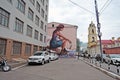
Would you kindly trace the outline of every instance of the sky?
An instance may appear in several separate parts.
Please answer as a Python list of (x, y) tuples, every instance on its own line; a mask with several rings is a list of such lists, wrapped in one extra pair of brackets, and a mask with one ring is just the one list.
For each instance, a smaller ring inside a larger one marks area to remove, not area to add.
[[(94, 0), (49, 0), (49, 7), (48, 22), (58, 22), (67, 24), (76, 25), (78, 26), (77, 33), (77, 38), (79, 38), (79, 40), (83, 42), (87, 42), (88, 40), (88, 29), (89, 25), (91, 22), (92, 20), (95, 25), (97, 24), (96, 20), (96, 16), (95, 9)], [(104, 40), (108, 40), (112, 38), (113, 37), (115, 37), (116, 40), (119, 36), (120, 38), (120, 7), (119, 9), (120, 5), (120, 0), (97, 0), (99, 16), (99, 18), (101, 25), (101, 29), (100, 29), (102, 33), (102, 35), (101, 39)], [(76, 3), (78, 5), (73, 4), (72, 2)], [(104, 7), (105, 2), (106, 4)]]

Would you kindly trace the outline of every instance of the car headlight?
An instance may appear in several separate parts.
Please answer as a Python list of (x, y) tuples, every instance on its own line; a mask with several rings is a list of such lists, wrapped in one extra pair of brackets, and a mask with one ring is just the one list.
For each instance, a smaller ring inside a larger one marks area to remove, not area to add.
[(41, 59), (43, 58), (38, 58)]

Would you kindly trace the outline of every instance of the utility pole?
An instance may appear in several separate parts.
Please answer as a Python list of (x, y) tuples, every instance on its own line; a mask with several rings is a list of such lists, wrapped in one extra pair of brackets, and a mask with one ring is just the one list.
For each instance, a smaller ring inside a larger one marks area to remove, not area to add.
[(94, 0), (95, 4), (95, 8), (96, 16), (97, 24), (98, 34), (100, 47), (101, 58), (101, 62), (103, 62), (103, 55), (102, 46), (101, 39), (102, 33), (100, 31), (101, 25), (99, 21), (99, 14), (98, 9), (97, 2), (98, 1)]

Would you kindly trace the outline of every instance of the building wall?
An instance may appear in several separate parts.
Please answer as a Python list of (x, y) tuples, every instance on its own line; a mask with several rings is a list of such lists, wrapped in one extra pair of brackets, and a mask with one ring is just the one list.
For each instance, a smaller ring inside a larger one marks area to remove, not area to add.
[(106, 54), (120, 54), (120, 47), (116, 47), (112, 48), (105, 48), (103, 49)]
[[(76, 45), (76, 40), (77, 40), (77, 26), (76, 25), (70, 25), (70, 24), (61, 23), (64, 25), (64, 30), (61, 32), (65, 37), (68, 38), (69, 40), (71, 40), (72, 43), (72, 48), (71, 48), (72, 50), (76, 50), (76, 47), (77, 45)], [(51, 23), (48, 23), (47, 27), (48, 26), (48, 36), (49, 36), (49, 40), (52, 38), (51, 36), (52, 36), (53, 31), (56, 29), (56, 26), (58, 26), (60, 23), (57, 23), (57, 22), (51, 22)], [(67, 44), (67, 48), (69, 48), (70, 46), (69, 43)], [(49, 43), (49, 42), (48, 42)], [(49, 45), (49, 44), (48, 45)]]
[[(0, 23), (0, 40), (2, 39), (6, 40), (6, 45), (5, 43), (6, 47), (4, 48), (6, 48), (4, 53), (3, 55), (7, 56), (8, 59), (10, 59), (15, 56), (15, 57), (19, 57), (22, 56), (22, 58), (25, 58), (25, 52), (24, 54), (26, 44), (30, 44), (32, 46), (30, 55), (31, 55), (34, 49), (34, 45), (38, 47), (38, 51), (41, 47), (45, 47), (47, 46), (46, 41), (44, 37), (47, 37), (47, 28), (46, 26), (48, 21), (47, 21), (48, 16), (48, 12), (49, 0), (33, 0), (35, 1), (34, 5), (29, 1), (31, 0), (0, 0), (0, 9), (8, 12), (9, 14), (9, 18), (8, 27), (6, 27)], [(21, 55), (14, 55), (13, 57), (12, 49), (14, 40), (15, 41), (20, 42), (22, 45), (21, 50), (22, 50), (20, 54)], [(22, 33), (15, 31), (15, 28), (16, 18), (23, 22), (24, 23), (23, 26), (23, 31)], [(23, 1), (25, 4), (25, 11), (23, 14), (18, 8), (18, 1)], [(33, 13), (33, 20), (31, 20), (28, 18), (28, 14), (29, 8), (33, 11), (34, 15)], [(27, 36), (27, 25), (29, 25), (32, 29), (32, 36)], [(38, 32), (38, 39), (36, 39), (34, 38), (35, 34), (35, 30), (39, 31)], [(39, 25), (34, 24), (36, 23), (36, 14), (39, 18)], [(36, 6), (38, 2), (40, 6), (40, 12), (37, 11)], [(40, 41), (40, 33), (44, 34), (43, 35), (43, 41)], [(44, 17), (40, 14), (42, 14), (42, 10), (44, 10)], [(44, 28), (41, 28), (41, 21), (43, 22), (43, 26), (42, 27)], [(0, 48), (1, 51), (4, 49)], [(40, 1), (44, 1), (44, 5), (43, 2)], [(1, 42), (0, 45), (2, 45), (1, 43), (3, 42)], [(8, 2), (11, 1), (13, 2)], [(1, 12), (0, 14), (2, 14)], [(29, 56), (28, 54), (27, 56)]]

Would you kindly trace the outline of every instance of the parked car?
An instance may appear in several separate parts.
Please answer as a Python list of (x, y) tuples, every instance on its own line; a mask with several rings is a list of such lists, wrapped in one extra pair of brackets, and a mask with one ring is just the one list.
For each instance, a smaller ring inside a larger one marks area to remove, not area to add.
[(109, 54), (107, 55), (106, 56), (105, 62), (106, 61), (108, 63), (115, 64), (113, 65), (120, 64), (120, 54)]
[(33, 55), (28, 58), (28, 64), (37, 63), (41, 63), (42, 65), (46, 63), (44, 62), (48, 62), (49, 64), (50, 61), (50, 57), (48, 52), (46, 51), (36, 51)]
[(55, 53), (51, 52), (49, 53), (50, 57), (50, 60), (53, 61), (58, 59), (60, 57)]

